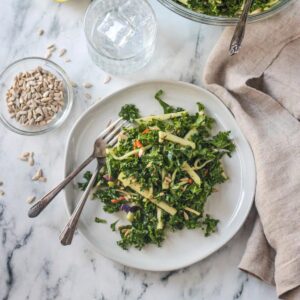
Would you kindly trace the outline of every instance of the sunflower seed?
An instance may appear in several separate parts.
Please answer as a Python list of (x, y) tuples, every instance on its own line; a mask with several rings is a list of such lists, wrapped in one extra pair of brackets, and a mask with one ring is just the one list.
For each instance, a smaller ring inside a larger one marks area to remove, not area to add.
[(22, 153), (19, 157), (20, 160), (24, 161), (28, 161), (30, 154), (29, 152), (26, 152)]
[(65, 55), (67, 51), (66, 49), (61, 49), (59, 55), (61, 57)]
[(111, 76), (110, 75), (106, 75), (105, 80), (104, 78), (103, 84), (106, 84), (110, 82), (111, 80)]
[(35, 162), (33, 157), (34, 155), (34, 153), (32, 152), (30, 152), (29, 159), (28, 159), (30, 167), (31, 166), (33, 166)]
[(29, 204), (33, 203), (35, 201), (36, 197), (34, 196), (29, 196), (28, 198), (27, 196), (26, 202)]
[(56, 48), (56, 47), (54, 43), (50, 44), (47, 46), (47, 49), (51, 49)]
[(46, 182), (47, 180), (47, 178), (43, 176), (42, 176), (37, 180), (41, 182)]
[(53, 52), (48, 50), (45, 55), (44, 58), (47, 59), (51, 58), (52, 54), (52, 53)]
[(41, 28), (38, 32), (38, 35), (41, 36), (44, 34), (44, 30), (42, 29)]
[(90, 88), (94, 86), (90, 83), (88, 82), (87, 82), (83, 84), (84, 89), (85, 88)]
[(45, 70), (40, 67), (37, 68), (31, 71), (19, 73), (15, 76), (13, 84), (7, 92), (6, 95), (6, 101), (9, 113), (11, 118), (15, 118), (19, 123), (25, 126), (40, 126), (44, 120), (46, 125), (50, 119), (54, 118), (55, 114), (48, 114), (42, 109), (50, 107), (55, 100), (57, 108), (55, 107), (54, 113), (56, 113), (61, 110), (64, 105), (64, 86), (62, 81), (58, 80), (55, 75), (46, 70)]
[(40, 179), (43, 175), (42, 169), (38, 169), (34, 176), (32, 178), (33, 181), (36, 181)]

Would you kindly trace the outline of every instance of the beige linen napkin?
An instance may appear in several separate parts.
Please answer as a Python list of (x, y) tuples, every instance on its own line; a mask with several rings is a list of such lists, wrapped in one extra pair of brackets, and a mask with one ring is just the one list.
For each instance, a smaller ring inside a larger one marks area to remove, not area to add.
[(258, 217), (244, 255), (239, 267), (269, 283), (275, 284), (279, 296), (285, 299), (300, 299), (300, 121), (300, 1), (296, 1), (290, 7), (270, 19), (253, 24), (248, 25), (246, 34), (242, 49), (238, 55), (231, 58), (228, 54), (229, 43), (233, 32), (233, 28), (227, 28), (212, 53), (207, 64), (204, 74), (204, 81), (208, 89), (218, 96), (227, 106), (231, 110), (253, 149), (256, 162), (257, 174), (257, 185), (255, 202), (258, 213)]

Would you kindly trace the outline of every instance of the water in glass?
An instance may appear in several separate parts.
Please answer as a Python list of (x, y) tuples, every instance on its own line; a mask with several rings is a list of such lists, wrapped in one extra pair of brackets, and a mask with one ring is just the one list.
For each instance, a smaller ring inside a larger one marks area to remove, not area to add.
[(89, 51), (94, 62), (106, 71), (112, 74), (126, 74), (138, 70), (148, 63), (153, 53), (155, 47), (156, 31), (156, 20), (152, 9), (147, 1), (141, 0), (99, 0), (92, 3), (87, 12), (85, 20), (85, 31), (88, 39)]

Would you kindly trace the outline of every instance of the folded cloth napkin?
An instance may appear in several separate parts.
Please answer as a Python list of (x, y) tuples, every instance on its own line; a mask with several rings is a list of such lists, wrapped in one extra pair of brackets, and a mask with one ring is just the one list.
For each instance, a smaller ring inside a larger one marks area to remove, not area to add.
[(278, 296), (287, 299), (300, 299), (300, 142), (300, 1), (296, 1), (282, 12), (267, 20), (248, 25), (246, 35), (240, 53), (232, 57), (228, 56), (228, 49), (234, 28), (227, 28), (218, 42), (207, 63), (204, 74), (204, 81), (208, 89), (218, 96), (232, 112), (252, 147), (256, 162), (257, 180), (255, 203), (258, 213), (258, 217), (244, 255), (240, 264), (240, 268), (271, 284), (275, 284)]

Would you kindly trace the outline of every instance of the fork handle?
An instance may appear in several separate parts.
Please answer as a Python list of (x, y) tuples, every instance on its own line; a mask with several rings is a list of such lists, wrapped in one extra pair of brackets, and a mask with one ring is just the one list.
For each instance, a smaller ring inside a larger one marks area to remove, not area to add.
[(49, 192), (44, 196), (35, 204), (30, 208), (28, 212), (28, 217), (33, 218), (39, 215), (46, 207), (56, 196), (78, 173), (88, 165), (91, 161), (95, 159), (95, 157), (93, 153), (92, 155), (87, 158), (80, 166), (73, 171), (59, 184), (52, 190)]
[(231, 56), (238, 53), (242, 43), (244, 37), (245, 31), (248, 15), (249, 12), (253, 2), (253, 0), (246, 0), (242, 13), (238, 22), (235, 29), (230, 45), (229, 49), (229, 53)]
[(61, 233), (59, 237), (61, 244), (66, 246), (71, 244), (78, 221), (82, 212), (84, 206), (88, 198), (90, 192), (93, 187), (95, 182), (100, 168), (100, 164), (98, 163), (95, 171), (94, 172), (90, 181), (80, 200), (72, 214), (71, 217)]

